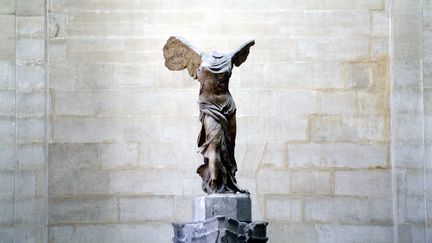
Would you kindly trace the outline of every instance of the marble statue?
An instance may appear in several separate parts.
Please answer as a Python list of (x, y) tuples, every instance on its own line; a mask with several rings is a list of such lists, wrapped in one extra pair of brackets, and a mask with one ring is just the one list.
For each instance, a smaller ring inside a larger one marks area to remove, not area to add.
[(238, 67), (246, 60), (251, 46), (255, 44), (254, 40), (248, 41), (232, 53), (225, 53), (213, 52), (209, 53), (200, 51), (181, 37), (170, 37), (163, 48), (163, 53), (165, 60), (165, 66), (170, 70), (174, 71), (187, 69), (189, 75), (200, 82), (199, 99), (200, 116), (199, 118), (202, 124), (198, 139), (198, 147), (204, 158), (203, 164), (197, 168), (197, 172), (202, 178), (202, 190), (208, 194), (225, 193), (248, 193), (248, 191), (239, 187), (236, 180), (235, 176), (237, 169), (234, 153), (236, 134), (236, 106), (232, 97), (229, 91), (229, 80), (234, 66)]

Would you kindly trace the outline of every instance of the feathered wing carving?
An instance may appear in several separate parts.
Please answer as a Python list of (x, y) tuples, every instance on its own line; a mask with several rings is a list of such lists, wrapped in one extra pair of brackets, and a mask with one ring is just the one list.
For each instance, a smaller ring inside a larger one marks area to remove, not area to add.
[(231, 60), (234, 66), (235, 65), (237, 67), (241, 65), (244, 61), (245, 62), (249, 54), (250, 47), (254, 45), (255, 43), (255, 41), (254, 40), (250, 40), (242, 45), (241, 47), (231, 54), (232, 56)]
[(167, 41), (167, 42), (163, 48), (163, 53), (165, 60), (165, 65), (168, 69), (173, 71), (182, 70), (187, 68), (189, 75), (196, 79), (197, 77), (197, 70), (201, 63), (201, 51), (200, 51), (194, 47), (187, 41), (181, 37), (177, 37), (171, 36)]

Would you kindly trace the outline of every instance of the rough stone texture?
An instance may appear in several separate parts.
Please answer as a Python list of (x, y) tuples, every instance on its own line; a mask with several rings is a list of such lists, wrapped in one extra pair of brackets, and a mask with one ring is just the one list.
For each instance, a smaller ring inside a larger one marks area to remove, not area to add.
[(175, 243), (193, 243), (197, 242), (210, 243), (243, 243), (250, 242), (263, 243), (267, 242), (266, 231), (267, 222), (254, 222), (250, 223), (240, 222), (234, 219), (222, 216), (218, 216), (201, 222), (185, 223), (173, 223), (174, 231), (174, 236), (172, 241)]
[(1, 179), (0, 194), (0, 209), (1, 213), (0, 222), (0, 242), (44, 242), (48, 241), (46, 220), (47, 196), (46, 170), (47, 166), (46, 152), (47, 146), (46, 128), (48, 124), (46, 113), (47, 96), (45, 75), (47, 65), (45, 57), (45, 26), (44, 1), (29, 1), (1, 0), (0, 5), (0, 64), (0, 148), (0, 175)]
[[(251, 191), (254, 218), (270, 221), (268, 236), (275, 242), (285, 242), (287, 236), (294, 242), (431, 242), (432, 174), (432, 108), (430, 100), (432, 84), (431, 33), (432, 4), (430, 0), (344, 0), (206, 1), (66, 0), (30, 1), (0, 0), (0, 172), (2, 176), (0, 190), (0, 238), (7, 242), (43, 241), (48, 236), (50, 242), (169, 242), (171, 233), (170, 221), (191, 218), (190, 200), (201, 194), (199, 178), (191, 172), (202, 161), (196, 153), (195, 139), (198, 129), (196, 98), (198, 86), (184, 74), (164, 70), (161, 49), (167, 37), (174, 34), (182, 35), (205, 50), (230, 50), (247, 38), (255, 38), (257, 43), (245, 66), (233, 72), (229, 86), (238, 106), (238, 137), (236, 147), (239, 182)], [(49, 208), (59, 211), (45, 212), (51, 217), (47, 235), (40, 217), (46, 206), (46, 179), (49, 184)], [(45, 119), (45, 91), (49, 82), (50, 120)], [(50, 141), (49, 162), (42, 152), (47, 150), (46, 141)], [(134, 217), (133, 210), (149, 220), (142, 221)], [(49, 57), (48, 81), (46, 75), (45, 54)], [(158, 204), (162, 199), (167, 211), (160, 211)], [(46, 124), (50, 127), (48, 140), (44, 137)], [(45, 6), (50, 11), (46, 20), (43, 13)], [(104, 213), (102, 209), (111, 209), (118, 214)], [(99, 213), (86, 215), (91, 208)], [(48, 21), (48, 31), (44, 30), (44, 20)], [(48, 164), (49, 178), (44, 174)], [(74, 209), (82, 218), (74, 217)], [(394, 221), (398, 225), (392, 233)]]
[(193, 213), (192, 217), (193, 221), (203, 221), (212, 218), (216, 216), (223, 216), (227, 217), (243, 222), (252, 222), (251, 209), (251, 201), (249, 195), (235, 194), (214, 194), (212, 195), (199, 197), (193, 200)]
[(431, 1), (411, 1), (408, 5), (408, 1), (396, 0), (393, 4), (392, 30), (394, 34), (392, 41), (394, 48), (394, 57), (392, 61), (394, 78), (392, 84), (393, 95), (392, 100), (392, 114), (391, 121), (394, 125), (391, 131), (393, 135), (392, 144), (392, 158), (393, 174), (396, 178), (396, 192), (393, 196), (396, 216), (394, 220), (398, 232), (396, 240), (400, 242), (430, 242), (432, 239), (430, 206), (432, 205), (431, 164), (431, 139), (429, 114), (431, 105), (429, 97), (430, 79), (429, 71), (430, 67), (430, 51), (432, 44), (430, 23), (431, 7)]
[(185, 223), (173, 223), (174, 231), (174, 236), (172, 240), (175, 243), (191, 243), (195, 242), (212, 243), (226, 243), (267, 242), (267, 232), (266, 228), (269, 222), (252, 222), (251, 214), (252, 210), (251, 202), (249, 194), (212, 194), (206, 196), (195, 198), (193, 202), (193, 221)]

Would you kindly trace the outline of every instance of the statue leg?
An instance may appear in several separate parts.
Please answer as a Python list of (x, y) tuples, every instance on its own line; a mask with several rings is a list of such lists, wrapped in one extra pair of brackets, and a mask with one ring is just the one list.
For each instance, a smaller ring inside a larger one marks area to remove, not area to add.
[(203, 121), (206, 135), (206, 143), (208, 143), (208, 146), (204, 155), (208, 160), (208, 166), (210, 174), (210, 186), (213, 192), (225, 187), (227, 180), (227, 172), (221, 160), (221, 142), (223, 138), (223, 130), (220, 124), (210, 116), (206, 116)]

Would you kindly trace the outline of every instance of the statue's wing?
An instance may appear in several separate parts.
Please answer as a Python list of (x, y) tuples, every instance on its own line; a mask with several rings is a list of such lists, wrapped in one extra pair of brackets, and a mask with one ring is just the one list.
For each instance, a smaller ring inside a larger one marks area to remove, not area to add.
[(197, 70), (201, 63), (201, 51), (195, 48), (187, 41), (181, 37), (175, 37), (171, 36), (167, 41), (167, 42), (163, 48), (163, 53), (165, 60), (165, 66), (170, 70), (182, 70), (187, 68), (189, 75), (196, 79), (197, 77)]
[(238, 67), (239, 66), (244, 62), (246, 61), (247, 57), (249, 54), (250, 47), (254, 45), (255, 43), (255, 41), (254, 40), (250, 40), (242, 45), (241, 47), (231, 54), (232, 56), (232, 58), (231, 59), (233, 64)]

